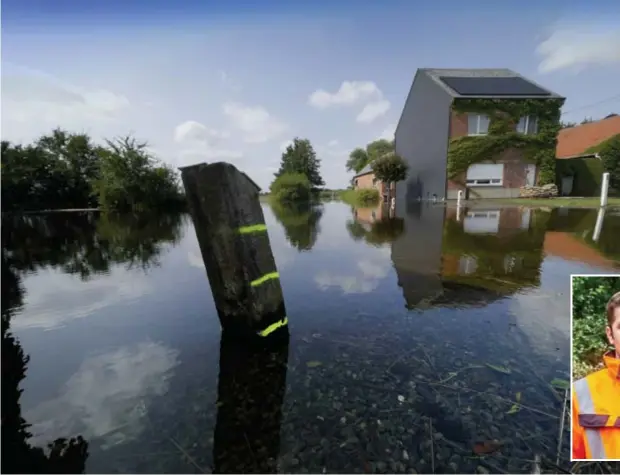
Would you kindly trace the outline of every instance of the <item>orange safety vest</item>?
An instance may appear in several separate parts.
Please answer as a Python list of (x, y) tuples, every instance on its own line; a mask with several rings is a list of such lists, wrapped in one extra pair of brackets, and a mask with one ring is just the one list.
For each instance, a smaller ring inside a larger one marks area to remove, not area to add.
[(573, 459), (620, 459), (620, 360), (615, 357), (614, 353), (610, 352), (603, 357), (606, 368), (591, 374), (573, 383), (572, 406), (572, 421)]

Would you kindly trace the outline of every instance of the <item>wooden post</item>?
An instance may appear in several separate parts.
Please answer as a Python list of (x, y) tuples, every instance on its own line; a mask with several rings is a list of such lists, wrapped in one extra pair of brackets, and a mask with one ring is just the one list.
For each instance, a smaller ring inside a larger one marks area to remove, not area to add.
[(218, 386), (218, 409), (214, 437), (213, 455), (214, 465), (213, 473), (277, 473), (277, 462), (280, 449), (281, 409), (285, 393), (288, 356), (288, 344), (269, 348), (264, 347), (254, 350), (223, 334), (220, 351), (220, 368)]
[(182, 168), (181, 173), (189, 207), (223, 332), (262, 341), (284, 336), (288, 341), (288, 325), (279, 276), (272, 253), (259, 197), (260, 188), (246, 175), (229, 163), (220, 162), (212, 164), (199, 164)]

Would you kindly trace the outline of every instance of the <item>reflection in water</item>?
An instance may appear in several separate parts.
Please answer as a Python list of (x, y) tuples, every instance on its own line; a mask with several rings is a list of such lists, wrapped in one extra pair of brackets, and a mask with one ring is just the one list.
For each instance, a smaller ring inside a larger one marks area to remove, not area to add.
[[(9, 331), (12, 315), (20, 309), (23, 298), (22, 275), (49, 267), (80, 276), (84, 281), (96, 274), (109, 274), (113, 265), (124, 265), (126, 269), (139, 268), (146, 270), (157, 263), (165, 242), (174, 243), (180, 238), (181, 215), (137, 216), (116, 217), (91, 213), (53, 214), (24, 216), (14, 215), (2, 216), (2, 453), (3, 471), (11, 473), (83, 473), (88, 452), (88, 443), (80, 436), (56, 439), (48, 447), (47, 452), (30, 444), (30, 425), (22, 418), (19, 400), (21, 395), (20, 383), (26, 376), (28, 360), (19, 342)], [(100, 436), (117, 428), (109, 426), (122, 423), (135, 429), (127, 413), (106, 415), (105, 403), (110, 397), (103, 391), (115, 387), (100, 378), (116, 373), (111, 361), (98, 358), (83, 361), (81, 370), (68, 381), (66, 395), (29, 413), (36, 418), (38, 412), (65, 415), (57, 420), (63, 426), (53, 428), (52, 433), (71, 435), (85, 430), (86, 437)], [(137, 372), (141, 376), (136, 379), (136, 360), (122, 354), (113, 359), (126, 368), (126, 381), (138, 385), (141, 378), (148, 377), (148, 372)], [(141, 359), (152, 365), (158, 361), (156, 352), (151, 351)], [(126, 401), (126, 394), (120, 392), (117, 396)], [(80, 416), (80, 424), (71, 417)], [(157, 381), (163, 381), (160, 374), (156, 374)], [(126, 391), (126, 384), (121, 384), (121, 391)]]
[[(16, 309), (12, 327), (32, 358), (23, 398), (25, 419), (46, 428), (42, 441), (81, 434), (88, 439), (88, 471), (103, 473), (279, 472), (288, 473), (528, 473), (535, 455), (540, 454), (544, 473), (568, 468), (568, 433), (560, 427), (564, 391), (551, 386), (551, 380), (568, 378), (568, 274), (589, 267), (597, 271), (618, 266), (618, 216), (609, 208), (597, 243), (592, 238), (597, 212), (463, 208), (458, 222), (453, 210), (420, 202), (399, 220), (358, 210), (357, 218), (344, 228), (351, 211), (341, 203), (329, 203), (319, 209), (328, 245), (315, 245), (318, 219), (305, 219), (291, 230), (268, 221), (273, 246), (294, 255), (280, 270), (286, 289), (291, 328), (290, 345), (259, 353), (221, 340), (215, 308), (204, 286), (204, 274), (190, 221), (175, 217), (98, 218), (94, 215), (39, 218), (3, 230), (3, 305)], [(3, 371), (3, 459), (8, 446), (18, 455), (20, 442), (6, 442), (10, 424), (19, 441), (19, 407), (9, 401), (18, 401), (19, 370)], [(127, 288), (138, 281), (146, 290), (92, 309), (93, 289)], [(65, 319), (63, 325), (19, 325), (20, 320), (43, 318), (46, 302), (56, 315), (80, 313), (88, 318)], [(500, 450), (481, 458), (472, 453), (477, 442), (499, 440)], [(296, 242), (309, 252), (296, 253), (285, 243), (283, 229)], [(21, 310), (20, 278), (30, 294)], [(44, 301), (32, 299), (39, 287), (48, 289)], [(4, 338), (2, 358), (12, 348)], [(74, 288), (56, 284), (65, 278)], [(62, 274), (71, 271), (85, 281)]]
[(2, 216), (2, 249), (10, 255), (13, 268), (18, 271), (33, 271), (46, 267), (53, 267), (70, 274), (77, 274), (86, 279), (95, 274), (109, 273), (111, 266), (121, 264), (128, 268), (141, 268), (145, 270), (152, 266), (158, 265), (158, 258), (165, 244), (178, 242), (180, 237), (181, 214), (116, 216), (94, 213), (53, 213), (42, 215), (16, 215)]
[(286, 237), (290, 244), (301, 252), (311, 250), (315, 244), (320, 230), (319, 223), (323, 213), (323, 205), (319, 203), (287, 204), (279, 203), (274, 201), (270, 205), (276, 219), (283, 227), (285, 231)]
[(19, 341), (10, 332), (10, 321), (14, 311), (21, 307), (24, 298), (19, 276), (11, 267), (11, 261), (3, 249), (2, 270), (2, 330), (2, 435), (2, 473), (84, 473), (86, 460), (88, 456), (88, 443), (80, 436), (67, 438), (58, 438), (48, 444), (47, 453), (41, 448), (30, 445), (31, 434), (29, 430), (30, 425), (22, 416), (20, 401), (22, 391), (19, 387), (26, 374), (29, 358), (24, 352)]
[(220, 355), (220, 369), (218, 387), (218, 408), (214, 439), (213, 457), (214, 461), (214, 473), (277, 473), (277, 460), (280, 450), (280, 427), (282, 415), (282, 405), (286, 384), (286, 377), (289, 345), (287, 340), (272, 348), (250, 348), (223, 335), (221, 340)]
[(383, 203), (374, 208), (364, 208), (352, 209), (353, 213), (353, 219), (347, 221), (346, 226), (350, 236), (357, 241), (362, 240), (371, 245), (380, 247), (396, 240), (404, 231), (404, 221), (402, 218), (390, 217), (387, 205)]

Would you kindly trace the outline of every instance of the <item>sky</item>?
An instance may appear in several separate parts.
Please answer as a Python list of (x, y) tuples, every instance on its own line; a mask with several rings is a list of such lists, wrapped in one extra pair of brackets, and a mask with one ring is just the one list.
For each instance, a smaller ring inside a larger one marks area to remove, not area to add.
[(24, 144), (57, 127), (90, 134), (96, 141), (130, 134), (146, 142), (158, 158), (176, 167), (203, 162), (229, 161), (267, 189), (280, 162), (282, 151), (294, 137), (310, 139), (321, 161), (321, 172), (329, 188), (345, 188), (351, 177), (344, 167), (350, 151), (380, 137), (391, 139), (417, 68), (508, 67), (566, 97), (562, 120), (579, 122), (585, 117), (601, 118), (620, 109), (620, 3), (615, 0), (478, 1), (352, 0), (210, 0), (4, 0), (2, 4), (1, 139)]

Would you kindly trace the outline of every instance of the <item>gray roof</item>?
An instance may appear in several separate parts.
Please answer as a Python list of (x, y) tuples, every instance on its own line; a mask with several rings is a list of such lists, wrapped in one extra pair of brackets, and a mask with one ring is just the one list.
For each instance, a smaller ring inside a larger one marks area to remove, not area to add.
[(353, 177), (354, 178), (373, 172), (370, 164), (366, 166), (363, 169)]
[[(492, 69), (482, 68), (470, 69), (472, 68), (456, 69), (420, 68), (418, 71), (428, 76), (448, 93), (453, 97), (458, 98), (462, 97), (467, 98), (471, 98), (482, 97), (486, 98), (493, 97), (488, 95), (483, 96), (461, 95), (441, 80), (441, 77), (464, 77), (481, 78), (504, 77), (518, 77), (549, 93), (549, 96), (544, 96), (544, 98), (562, 98), (564, 97), (519, 74), (509, 69), (505, 68)], [(502, 95), (497, 97), (506, 98), (510, 98), (511, 96)], [(514, 96), (516, 97), (523, 98), (530, 97), (524, 95)], [(540, 96), (530, 96), (532, 97), (540, 98)]]

